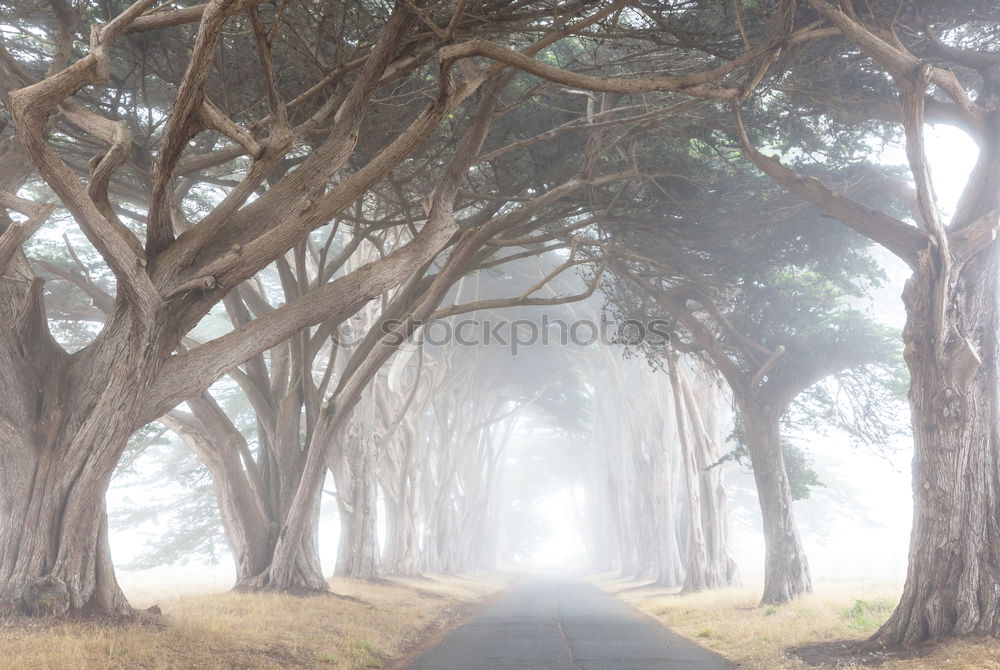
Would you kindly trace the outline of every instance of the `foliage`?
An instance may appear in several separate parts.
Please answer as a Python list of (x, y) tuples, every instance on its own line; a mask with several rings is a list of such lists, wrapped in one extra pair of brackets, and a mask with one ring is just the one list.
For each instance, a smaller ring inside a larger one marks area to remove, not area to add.
[(205, 468), (178, 439), (161, 439), (127, 462), (129, 475), (119, 471), (117, 486), (127, 485), (129, 491), (140, 491), (144, 493), (141, 500), (128, 495), (110, 516), (109, 522), (115, 530), (143, 531), (152, 525), (154, 529), (143, 550), (126, 568), (143, 569), (163, 565), (203, 562), (215, 564), (227, 556), (228, 549), (210, 476)]
[(841, 616), (852, 629), (864, 632), (869, 631), (882, 624), (896, 606), (896, 600), (891, 598), (878, 598), (869, 600), (856, 600), (851, 608), (844, 610)]

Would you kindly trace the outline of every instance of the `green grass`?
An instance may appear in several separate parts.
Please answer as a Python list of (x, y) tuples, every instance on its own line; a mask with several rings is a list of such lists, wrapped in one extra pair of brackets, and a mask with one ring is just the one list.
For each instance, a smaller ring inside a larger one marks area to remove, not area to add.
[(880, 626), (888, 617), (894, 609), (895, 601), (889, 598), (877, 598), (869, 600), (855, 600), (854, 605), (850, 608), (842, 612), (841, 616), (851, 629), (864, 632), (868, 632)]

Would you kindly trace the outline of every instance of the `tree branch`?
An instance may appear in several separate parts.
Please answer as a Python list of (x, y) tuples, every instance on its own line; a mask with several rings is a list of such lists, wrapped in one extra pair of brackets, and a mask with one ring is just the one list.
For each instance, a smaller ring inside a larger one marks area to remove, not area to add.
[(0, 231), (0, 275), (4, 272), (11, 259), (17, 251), (45, 222), (57, 208), (55, 204), (41, 204), (12, 195), (8, 193), (0, 192), (0, 206), (15, 210), (27, 216), (27, 220), (23, 222), (11, 221), (5, 230)]
[[(204, 88), (215, 53), (215, 48), (227, 19), (242, 9), (244, 4), (243, 0), (212, 0), (201, 15), (201, 21), (185, 73), (173, 102), (171, 113), (164, 128), (154, 169), (152, 194), (150, 198), (145, 251), (147, 258), (153, 258), (175, 239), (169, 210), (169, 203), (174, 170), (188, 141), (200, 130), (198, 121), (218, 130), (244, 144), (249, 136), (204, 98)], [(254, 148), (259, 155), (259, 145)]]
[(865, 206), (828, 188), (816, 178), (805, 176), (785, 166), (775, 157), (767, 157), (754, 148), (747, 134), (738, 107), (733, 109), (743, 154), (748, 160), (781, 185), (805, 200), (823, 208), (827, 214), (863, 235), (887, 248), (912, 267), (916, 267), (919, 253), (926, 248), (930, 240), (925, 234), (901, 221)]
[(588, 299), (596, 292), (606, 268), (605, 259), (588, 259), (588, 262), (601, 262), (587, 289), (580, 293), (564, 296), (554, 296), (550, 298), (531, 298), (524, 294), (516, 297), (480, 300), (469, 303), (454, 305), (440, 309), (430, 316), (428, 320), (439, 320), (458, 315), (478, 311), (493, 310), (511, 307), (538, 306), (550, 306), (563, 305), (582, 301)]
[[(858, 46), (862, 51), (881, 65), (897, 80), (913, 76), (924, 64), (915, 56), (899, 44), (891, 44), (861, 23), (825, 0), (807, 0), (809, 5), (841, 30), (844, 35)], [(948, 70), (927, 65), (927, 77), (929, 82), (935, 84), (947, 94), (967, 118), (969, 123), (983, 134), (988, 124), (987, 111), (972, 100), (954, 73)]]
[(441, 181), (433, 194), (430, 214), (426, 224), (412, 240), (385, 256), (369, 263), (346, 275), (250, 322), (232, 332), (185, 353), (173, 357), (165, 364), (151, 403), (153, 416), (161, 414), (200, 388), (204, 388), (227, 371), (253, 356), (282, 342), (301, 329), (327, 320), (334, 321), (345, 319), (366, 303), (406, 280), (416, 267), (426, 264), (449, 243), (458, 228), (453, 215), (454, 201), (462, 180), (480, 149), (491, 124), (497, 91), (491, 90), (482, 100), (467, 132), (460, 141)]
[(541, 62), (525, 54), (493, 43), (477, 40), (446, 46), (440, 50), (440, 59), (447, 61), (482, 56), (516, 68), (543, 79), (567, 86), (584, 90), (610, 93), (629, 94), (655, 92), (677, 92), (696, 97), (711, 99), (737, 99), (744, 91), (739, 87), (709, 85), (758, 58), (769, 50), (770, 46), (753, 49), (739, 58), (706, 72), (668, 77), (631, 77), (605, 78), (567, 71)]
[(107, 52), (113, 42), (154, 0), (140, 0), (101, 29), (95, 29), (90, 53), (58, 73), (27, 87), (11, 92), (11, 115), (23, 146), (38, 171), (74, 216), (88, 238), (107, 261), (132, 306), (148, 313), (162, 302), (144, 268), (140, 245), (133, 234), (113, 215), (109, 218), (103, 210), (99, 192), (123, 159), (125, 126), (106, 120), (96, 121), (97, 115), (88, 116), (97, 132), (112, 144), (111, 150), (94, 166), (92, 179), (97, 183), (96, 189), (88, 193), (67, 164), (59, 158), (47, 144), (45, 136), (49, 112), (84, 86), (102, 81), (108, 76)]

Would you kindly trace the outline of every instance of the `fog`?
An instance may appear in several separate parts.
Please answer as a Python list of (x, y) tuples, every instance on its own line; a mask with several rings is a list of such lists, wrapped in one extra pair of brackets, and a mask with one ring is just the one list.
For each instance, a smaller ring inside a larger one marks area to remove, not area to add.
[[(979, 667), (1000, 653), (1000, 468), (1000, 35), (996, 0), (706, 2), (424, 0), (298, 2), (0, 2), (0, 637), (0, 665), (16, 668), (333, 667), (626, 666), (661, 662), (673, 666), (772, 668), (859, 665)], [(672, 629), (646, 625), (639, 609)]]
[[(807, 497), (794, 503), (803, 543), (816, 581), (887, 584), (900, 589), (905, 572), (911, 514), (910, 467), (912, 452), (908, 435), (898, 435), (877, 448), (853, 444), (851, 436), (837, 429), (810, 430), (797, 427), (789, 437), (802, 448), (819, 479)], [(588, 548), (587, 488), (571, 455), (582, 435), (569, 435), (555, 416), (531, 405), (536, 399), (520, 399), (526, 406), (507, 429), (497, 507), (501, 515), (501, 532), (527, 533), (517, 551), (509, 548), (499, 567), (518, 570), (557, 569), (577, 574), (596, 569)], [(201, 545), (202, 552), (149, 569), (135, 569), (133, 564), (174, 532), (183, 531), (187, 520), (170, 512), (173, 502), (190, 494), (190, 488), (177, 481), (142, 485), (125, 471), (116, 478), (108, 496), (113, 553), (127, 587), (140, 594), (149, 581), (174, 584), (178, 593), (225, 589), (235, 576), (221, 532)], [(752, 473), (746, 463), (722, 462), (730, 508), (729, 549), (737, 561), (741, 583), (758, 586), (763, 582), (764, 540)], [(946, 127), (929, 128), (928, 145), (936, 174), (941, 206), (947, 211), (958, 197), (975, 156), (975, 146), (959, 131)], [(888, 326), (901, 329), (904, 315), (899, 297), (908, 269), (888, 253), (878, 255), (888, 281), (854, 304)], [(319, 546), (325, 572), (333, 572), (340, 532), (334, 481), (328, 476), (319, 529)], [(549, 349), (535, 343), (518, 352), (494, 351), (494, 363), (530, 381), (540, 351)], [(573, 307), (548, 310), (550, 317), (602, 320), (602, 299), (599, 295)], [(506, 281), (507, 294), (530, 286), (530, 275), (543, 276), (559, 263), (559, 256), (529, 264), (524, 271), (527, 279)], [(152, 505), (159, 511), (141, 524), (118, 527), (119, 512)], [(732, 450), (732, 399), (724, 401), (724, 454)], [(512, 482), (545, 482), (543, 493), (528, 501)], [(585, 280), (565, 277), (549, 295), (585, 290)], [(901, 148), (889, 144), (881, 149), (881, 160), (890, 164), (902, 160)], [(594, 345), (614, 350), (622, 366), (645, 367), (613, 344)], [(453, 300), (481, 294), (469, 281), (457, 290)], [(381, 545), (386, 543), (385, 509), (380, 501), (378, 526)], [(209, 475), (196, 467), (192, 474), (207, 481)], [(538, 320), (538, 314), (519, 314), (521, 319)], [(663, 370), (644, 370), (643, 374), (664, 375)], [(136, 472), (145, 467), (141, 461), (131, 464)], [(458, 355), (482, 355), (473, 348)], [(519, 513), (504, 520), (504, 514), (516, 508)], [(579, 356), (594, 356), (580, 347)], [(156, 458), (148, 451), (137, 458)]]

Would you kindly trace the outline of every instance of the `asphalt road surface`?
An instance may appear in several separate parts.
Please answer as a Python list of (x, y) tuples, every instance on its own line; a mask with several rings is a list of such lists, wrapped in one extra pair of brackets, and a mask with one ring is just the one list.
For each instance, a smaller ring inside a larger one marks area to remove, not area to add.
[(650, 618), (588, 583), (567, 579), (533, 578), (516, 584), (509, 593), (490, 605), (474, 619), (450, 632), (439, 642), (404, 667), (408, 670), (730, 670), (733, 666), (721, 657), (673, 633)]

